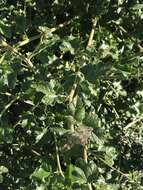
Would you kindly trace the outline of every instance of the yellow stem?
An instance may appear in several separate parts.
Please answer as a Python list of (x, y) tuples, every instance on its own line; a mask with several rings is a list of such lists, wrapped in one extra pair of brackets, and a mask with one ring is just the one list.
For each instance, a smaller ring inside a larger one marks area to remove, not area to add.
[(92, 28), (90, 33), (89, 38), (87, 45), (87, 48), (91, 48), (91, 47), (93, 43), (93, 39), (95, 31), (95, 30), (97, 23), (97, 18), (95, 17), (93, 21), (93, 23)]

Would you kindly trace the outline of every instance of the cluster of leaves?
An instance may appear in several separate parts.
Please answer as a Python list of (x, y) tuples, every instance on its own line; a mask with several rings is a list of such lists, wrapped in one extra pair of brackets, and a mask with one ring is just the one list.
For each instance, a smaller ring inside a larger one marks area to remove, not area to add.
[[(0, 4), (0, 83), (0, 189), (7, 190), (25, 190), (29, 189), (44, 190), (95, 190), (129, 190), (139, 190), (143, 189), (143, 110), (143, 35), (142, 31), (143, 25), (143, 7), (142, 0), (132, 0), (128, 1), (120, 0), (53, 0), (49, 1), (45, 0), (26, 0), (16, 1), (2, 0)], [(94, 18), (97, 22), (91, 48), (87, 46)], [(84, 158), (85, 148), (88, 155), (88, 161)]]

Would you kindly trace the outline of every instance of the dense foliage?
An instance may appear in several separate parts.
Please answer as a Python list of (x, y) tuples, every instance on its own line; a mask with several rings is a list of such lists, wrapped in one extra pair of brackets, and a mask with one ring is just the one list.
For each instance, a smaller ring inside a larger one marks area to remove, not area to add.
[(143, 5), (141, 0), (40, 0), (0, 0), (0, 111), (0, 189), (5, 190), (90, 190), (143, 190), (143, 79)]

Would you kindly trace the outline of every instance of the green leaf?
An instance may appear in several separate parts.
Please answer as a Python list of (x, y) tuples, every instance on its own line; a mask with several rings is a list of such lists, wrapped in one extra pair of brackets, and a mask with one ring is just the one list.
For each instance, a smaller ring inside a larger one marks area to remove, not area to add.
[(33, 88), (38, 92), (42, 92), (44, 94), (44, 98), (43, 96), (42, 101), (43, 103), (48, 105), (49, 103), (49, 105), (53, 103), (54, 101), (55, 99), (56, 101), (57, 95), (56, 96), (54, 88), (55, 86), (55, 82), (56, 81), (52, 80), (47, 84), (45, 83), (41, 83), (33, 84), (32, 87)]
[(23, 33), (26, 29), (26, 19), (24, 15), (18, 15), (16, 18), (16, 29), (15, 27), (16, 32)]
[(0, 166), (0, 174), (4, 173), (8, 173), (8, 168), (4, 166)]
[(96, 180), (97, 180), (99, 172), (98, 173), (98, 168), (96, 164), (92, 161), (91, 161), (88, 163), (86, 163), (83, 159), (79, 159), (76, 164), (77, 164), (77, 166), (81, 168), (84, 172), (86, 176), (88, 182), (90, 183)]
[(98, 179), (98, 174), (99, 174), (97, 165), (92, 161), (91, 162), (87, 164), (86, 177), (87, 175), (88, 181), (89, 183), (94, 182)]
[(87, 126), (91, 126), (93, 128), (99, 128), (101, 126), (101, 122), (99, 118), (98, 119), (98, 115), (94, 114), (88, 114), (84, 115), (86, 116), (83, 121), (83, 123)]
[(8, 85), (10, 89), (14, 89), (16, 85), (17, 77), (16, 73), (12, 72), (14, 73), (10, 73), (8, 76)]
[(10, 128), (8, 125), (10, 124), (4, 123), (3, 123), (1, 127), (0, 125), (0, 142), (2, 143), (6, 142), (7, 143), (11, 143), (13, 139), (13, 132), (14, 130), (11, 125)]
[(48, 131), (48, 130), (49, 129), (45, 128), (41, 131), (43, 132), (38, 132), (38, 135), (36, 137), (36, 143), (38, 143), (45, 135)]
[(69, 72), (67, 72), (65, 77), (65, 81), (63, 85), (65, 90), (65, 91), (69, 93), (69, 90), (70, 92), (72, 85), (73, 87), (74, 81), (75, 83), (76, 76)]
[(62, 45), (60, 46), (60, 50), (64, 52), (70, 51), (73, 55), (74, 54), (74, 50), (71, 45), (70, 42), (66, 41), (63, 41)]
[(49, 130), (51, 130), (53, 132), (57, 133), (59, 135), (63, 135), (70, 132), (71, 131), (63, 128), (55, 127), (57, 128), (53, 127)]
[(74, 170), (72, 172), (72, 181), (74, 182), (78, 182), (79, 184), (83, 184), (87, 182), (87, 179), (85, 175), (83, 170), (82, 169), (78, 167), (74, 167)]
[(112, 62), (108, 62), (106, 63), (102, 62), (101, 64), (101, 62), (96, 65), (92, 65), (90, 64), (83, 66), (85, 67), (82, 67), (81, 71), (84, 75), (85, 79), (92, 83), (96, 83), (96, 81), (99, 77), (99, 79), (104, 76), (106, 75), (107, 71), (109, 71), (110, 70), (112, 66)]
[(0, 173), (0, 183), (3, 183), (3, 177)]
[(1, 19), (0, 22), (0, 33), (6, 37), (10, 38), (11, 36), (11, 26), (7, 24), (5, 24)]
[(85, 115), (85, 109), (81, 100), (79, 99), (78, 98), (75, 110), (74, 118), (79, 122), (80, 122), (84, 119)]
[(114, 163), (114, 159), (116, 158), (116, 151), (114, 147), (107, 147), (106, 150), (105, 160), (111, 167)]
[(38, 180), (42, 181), (46, 178), (50, 176), (52, 174), (50, 172), (45, 170), (45, 169), (40, 167), (40, 168), (37, 169), (32, 173), (31, 178), (34, 178)]
[(68, 107), (68, 111), (70, 115), (74, 116), (76, 108), (76, 107), (73, 102), (71, 102)]
[(67, 169), (66, 172), (66, 177), (68, 181), (68, 184), (70, 181), (71, 185), (73, 183), (83, 184), (87, 182), (86, 176), (85, 175), (82, 169), (71, 164), (70, 164)]
[(143, 9), (143, 4), (137, 4), (133, 6), (132, 9), (135, 10)]
[(41, 184), (41, 185), (36, 187), (36, 190), (45, 190), (46, 189), (46, 185)]

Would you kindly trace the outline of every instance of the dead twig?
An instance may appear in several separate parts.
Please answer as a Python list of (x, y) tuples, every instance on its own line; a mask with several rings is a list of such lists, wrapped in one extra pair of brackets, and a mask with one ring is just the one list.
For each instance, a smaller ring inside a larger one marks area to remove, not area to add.
[(1, 37), (0, 39), (0, 43), (1, 49), (2, 47), (4, 51), (9, 51), (19, 56), (26, 64), (29, 69), (33, 68), (33, 65), (31, 61), (29, 61), (31, 60), (27, 58), (19, 52), (18, 51), (18, 50), (10, 45)]
[(95, 31), (95, 29), (97, 24), (97, 20), (96, 16), (93, 20), (93, 23), (91, 31), (89, 37), (87, 45), (87, 48), (91, 48), (93, 43), (93, 39)]
[[(41, 33), (32, 37), (26, 39), (22, 41), (17, 44), (18, 47), (21, 47), (31, 42), (40, 38), (44, 35), (45, 35), (44, 32), (41, 32)], [(63, 27), (68, 25), (72, 23), (72, 21), (76, 18), (74, 18), (69, 21), (67, 21), (63, 23), (58, 25), (58, 26), (51, 28), (48, 29), (48, 32), (51, 33), (56, 32), (54, 31), (61, 29), (59, 28), (63, 28)]]
[(142, 121), (143, 119), (143, 115), (138, 118), (134, 120), (125, 126), (124, 129), (126, 129), (126, 130), (131, 127), (137, 123)]

